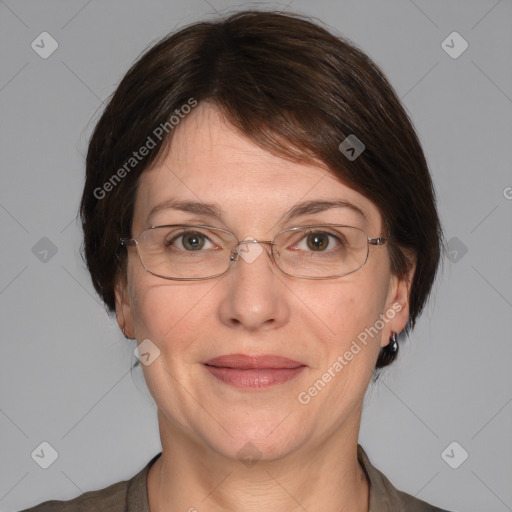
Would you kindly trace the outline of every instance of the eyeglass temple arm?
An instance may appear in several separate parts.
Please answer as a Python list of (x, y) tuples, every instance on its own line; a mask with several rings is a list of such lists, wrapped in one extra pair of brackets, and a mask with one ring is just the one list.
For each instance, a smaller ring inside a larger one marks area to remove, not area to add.
[(373, 245), (383, 245), (387, 241), (389, 237), (378, 237), (376, 238), (368, 238), (368, 242)]
[(124, 238), (120, 238), (120, 245), (126, 247), (134, 246), (136, 245), (136, 241), (133, 239)]

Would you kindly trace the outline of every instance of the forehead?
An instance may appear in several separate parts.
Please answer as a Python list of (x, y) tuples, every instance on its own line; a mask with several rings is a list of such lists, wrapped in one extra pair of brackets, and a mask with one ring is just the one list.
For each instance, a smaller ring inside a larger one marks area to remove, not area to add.
[[(224, 118), (214, 106), (203, 102), (175, 127), (170, 149), (165, 158), (151, 169), (144, 172), (139, 183), (134, 216), (134, 227), (147, 228), (148, 215), (156, 206), (170, 199), (218, 204), (222, 211), (222, 219), (234, 227), (251, 217), (251, 226), (265, 228), (265, 224), (272, 224), (297, 203), (314, 200), (341, 200), (357, 206), (354, 210), (343, 208), (343, 218), (345, 222), (352, 221), (372, 230), (380, 230), (380, 214), (371, 201), (343, 183), (321, 165), (297, 163), (286, 160), (268, 152), (238, 132)], [(356, 212), (357, 207), (363, 212), (366, 219)], [(165, 212), (161, 210), (161, 218), (165, 219)]]

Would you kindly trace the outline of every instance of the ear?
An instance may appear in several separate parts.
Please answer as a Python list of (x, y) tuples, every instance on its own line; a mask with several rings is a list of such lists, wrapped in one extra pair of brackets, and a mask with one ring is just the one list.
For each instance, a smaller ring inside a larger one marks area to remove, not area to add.
[(393, 275), (390, 280), (390, 286), (385, 308), (383, 312), (385, 322), (385, 326), (382, 331), (381, 342), (381, 346), (387, 346), (393, 333), (400, 333), (406, 326), (409, 319), (409, 315), (410, 293), (416, 267), (416, 260), (415, 256), (408, 254), (407, 256), (410, 262), (410, 269), (404, 276), (400, 277)]
[(130, 297), (127, 288), (127, 281), (125, 273), (120, 273), (116, 279), (116, 282), (114, 290), (115, 296), (115, 305), (116, 317), (119, 328), (128, 339), (135, 339), (133, 322), (133, 318)]

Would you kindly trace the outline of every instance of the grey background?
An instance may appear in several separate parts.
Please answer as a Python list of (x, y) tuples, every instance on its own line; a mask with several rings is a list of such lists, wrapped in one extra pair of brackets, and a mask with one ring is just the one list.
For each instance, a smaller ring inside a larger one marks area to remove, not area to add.
[[(1, 111), (0, 190), (0, 311), (2, 332), (0, 366), (0, 511), (10, 512), (50, 499), (66, 499), (135, 475), (160, 448), (155, 409), (139, 368), (132, 371), (134, 343), (126, 342), (95, 296), (79, 254), (80, 230), (75, 218), (83, 183), (84, 159), (88, 138), (103, 104), (132, 62), (147, 45), (182, 25), (232, 9), (259, 6), (287, 9), (315, 16), (357, 43), (383, 68), (408, 110), (421, 138), (437, 189), (441, 216), (452, 253), (435, 288), (433, 300), (392, 368), (388, 369), (367, 395), (360, 440), (373, 462), (401, 489), (450, 510), (498, 512), (512, 510), (512, 337), (512, 229), (512, 183), (512, 4), (510, 0), (449, 1), (397, 0), (292, 1), (288, 4), (235, 2), (225, 0), (125, 1), (8, 1), (0, 2), (0, 107)], [(48, 59), (42, 59), (30, 46), (42, 31), (48, 31), (60, 46)], [(58, 459), (46, 470), (35, 463), (30, 454), (44, 440), (58, 451)], [(458, 470), (449, 467), (440, 454), (454, 440), (470, 454)], [(458, 31), (470, 46), (455, 60), (440, 45), (452, 31)], [(40, 253), (48, 244), (47, 237), (58, 252)]]

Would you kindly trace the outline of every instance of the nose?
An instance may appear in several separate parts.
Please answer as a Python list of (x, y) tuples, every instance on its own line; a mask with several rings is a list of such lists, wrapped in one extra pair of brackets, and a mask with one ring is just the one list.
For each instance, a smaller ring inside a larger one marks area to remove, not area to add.
[(289, 301), (288, 296), (290, 292), (282, 281), (286, 278), (273, 263), (271, 253), (271, 242), (257, 242), (252, 239), (246, 239), (238, 244), (231, 256), (233, 262), (232, 266), (220, 285), (224, 287), (218, 311), (221, 322), (230, 327), (252, 331), (275, 329), (287, 323), (290, 317)]

